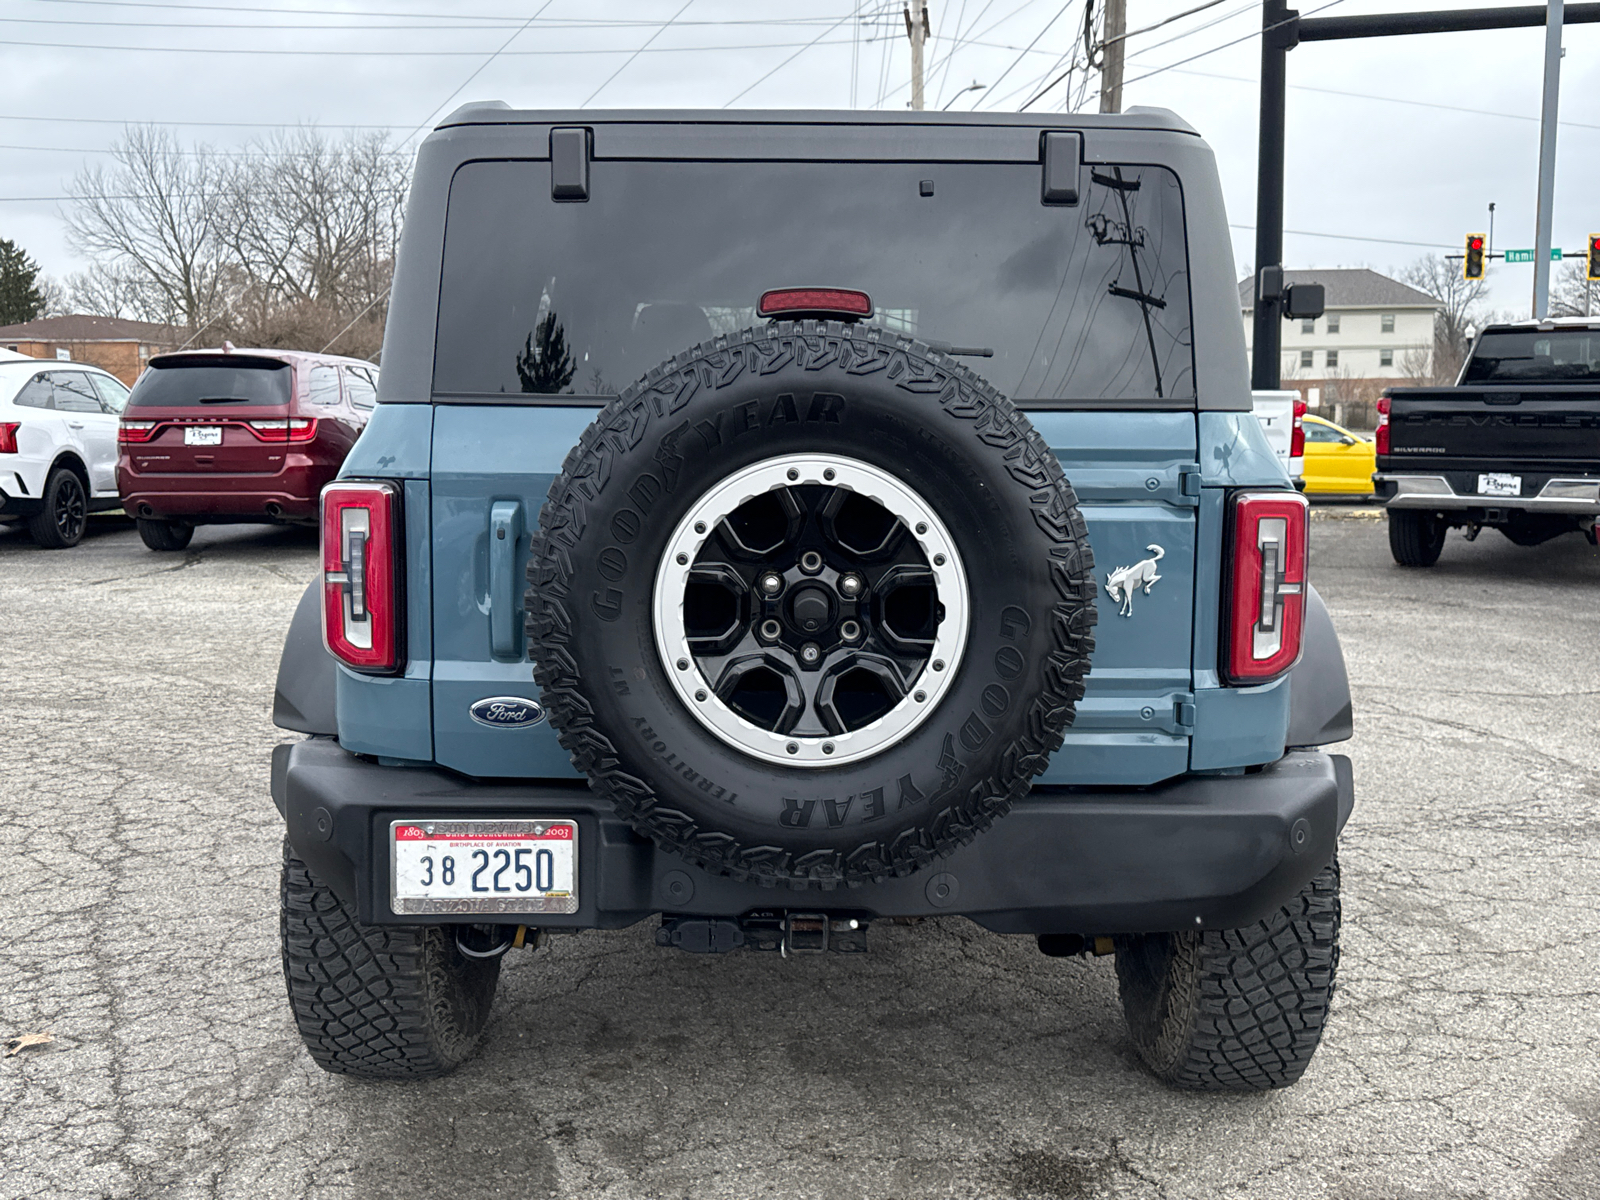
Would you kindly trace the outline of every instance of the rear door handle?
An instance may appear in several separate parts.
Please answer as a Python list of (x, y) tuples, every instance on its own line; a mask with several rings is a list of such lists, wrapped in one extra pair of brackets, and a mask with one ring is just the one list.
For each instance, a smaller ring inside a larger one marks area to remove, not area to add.
[(518, 546), (524, 530), (523, 509), (520, 501), (496, 501), (491, 506), (489, 526), (489, 587), (491, 652), (498, 657), (514, 657), (521, 651), (516, 618), (520, 610), (517, 571)]
[(84, 428), (83, 424), (79, 422), (67, 422), (71, 428), (80, 430)]

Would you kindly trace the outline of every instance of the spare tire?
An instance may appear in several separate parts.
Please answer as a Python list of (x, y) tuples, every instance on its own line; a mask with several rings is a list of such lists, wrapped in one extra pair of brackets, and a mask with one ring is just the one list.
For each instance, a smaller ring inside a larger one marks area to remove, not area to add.
[(549, 715), (575, 765), (637, 830), (690, 862), (736, 878), (828, 887), (908, 874), (972, 839), (1024, 795), (1071, 723), (1093, 649), (1095, 583), (1084, 521), (1057, 459), (1024, 415), (967, 367), (919, 342), (871, 328), (813, 321), (775, 324), (704, 344), (656, 368), (604, 408), (569, 455), (541, 513), (529, 566), (528, 649)]

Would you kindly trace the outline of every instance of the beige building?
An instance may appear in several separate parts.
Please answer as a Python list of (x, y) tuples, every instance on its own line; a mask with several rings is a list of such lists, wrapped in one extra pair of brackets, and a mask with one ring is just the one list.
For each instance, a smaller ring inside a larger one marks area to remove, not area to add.
[[(1299, 391), (1310, 408), (1339, 423), (1370, 427), (1372, 403), (1384, 386), (1428, 377), (1431, 372), (1435, 318), (1442, 305), (1425, 293), (1368, 269), (1333, 269), (1284, 272), (1285, 284), (1321, 283), (1325, 290), (1325, 313), (1318, 319), (1283, 321), (1281, 386)], [(1253, 280), (1246, 279), (1239, 284), (1247, 344), (1252, 344)]]
[(175, 326), (82, 314), (42, 318), (26, 323), (0, 327), (0, 347), (44, 360), (83, 362), (104, 369), (131, 387), (151, 356), (177, 348), (184, 340), (184, 331)]

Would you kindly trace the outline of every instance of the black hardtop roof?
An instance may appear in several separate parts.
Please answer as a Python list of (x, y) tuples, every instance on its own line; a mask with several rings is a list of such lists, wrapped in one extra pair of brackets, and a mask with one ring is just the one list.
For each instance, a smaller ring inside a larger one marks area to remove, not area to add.
[(463, 105), (444, 118), (436, 129), (473, 125), (590, 125), (599, 124), (820, 125), (1038, 128), (1055, 130), (1066, 129), (1143, 130), (1197, 134), (1196, 130), (1168, 109), (1138, 106), (1120, 114), (967, 112), (888, 112), (843, 109), (711, 110), (698, 109), (562, 110), (518, 110), (500, 101), (478, 101)]

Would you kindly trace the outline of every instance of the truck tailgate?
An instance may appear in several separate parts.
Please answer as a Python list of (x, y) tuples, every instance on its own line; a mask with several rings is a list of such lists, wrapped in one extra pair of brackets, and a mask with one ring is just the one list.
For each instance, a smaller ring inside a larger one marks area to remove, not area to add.
[(1600, 391), (1590, 386), (1551, 387), (1523, 390), (1471, 386), (1431, 389), (1395, 389), (1391, 394), (1389, 462), (1379, 466), (1418, 468), (1426, 463), (1438, 469), (1490, 467), (1559, 473), (1594, 469), (1600, 461)]

